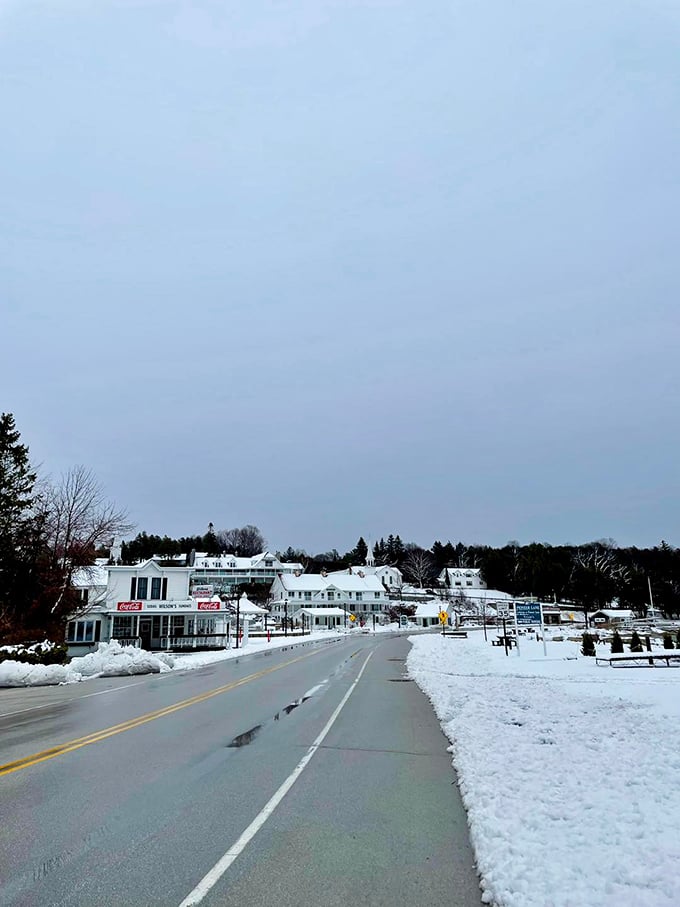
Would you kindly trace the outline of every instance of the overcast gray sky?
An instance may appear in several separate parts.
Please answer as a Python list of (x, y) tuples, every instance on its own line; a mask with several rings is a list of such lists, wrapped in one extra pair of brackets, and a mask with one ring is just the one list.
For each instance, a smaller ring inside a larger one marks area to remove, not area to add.
[(501, 544), (510, 539), (577, 543), (609, 535), (622, 544), (680, 543), (679, 419), (680, 8), (675, 0), (402, 0), (0, 0), (0, 205), (1, 303), (0, 409), (12, 412), (35, 460), (54, 475), (78, 462), (93, 468), (109, 495), (146, 531), (176, 535), (255, 522), (274, 547), (350, 548), (361, 534), (374, 540), (391, 532), (428, 546), (435, 538)]

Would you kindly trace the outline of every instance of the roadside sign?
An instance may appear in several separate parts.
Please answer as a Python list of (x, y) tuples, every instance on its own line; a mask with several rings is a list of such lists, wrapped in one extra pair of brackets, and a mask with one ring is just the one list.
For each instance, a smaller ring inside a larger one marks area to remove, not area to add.
[(510, 619), (512, 616), (512, 612), (510, 608), (506, 606), (498, 606), (497, 610), (497, 614), (500, 619)]
[(537, 602), (515, 602), (515, 621), (517, 626), (523, 626), (542, 625), (541, 603)]
[(446, 624), (448, 619), (448, 615), (447, 612), (442, 610), (439, 614), (439, 619), (441, 624)]
[(405, 615), (401, 615), (399, 621), (400, 627), (407, 627), (408, 623), (408, 617)]
[(349, 618), (351, 622), (355, 622), (356, 621), (356, 617), (354, 614), (350, 614)]
[[(542, 610), (542, 605), (538, 602), (515, 602), (515, 625), (517, 629), (521, 626), (540, 627), (540, 638), (542, 639), (544, 656), (547, 656), (545, 633), (543, 625)], [(519, 656), (519, 644), (517, 644), (518, 654)], [(539, 635), (537, 630), (537, 640)]]

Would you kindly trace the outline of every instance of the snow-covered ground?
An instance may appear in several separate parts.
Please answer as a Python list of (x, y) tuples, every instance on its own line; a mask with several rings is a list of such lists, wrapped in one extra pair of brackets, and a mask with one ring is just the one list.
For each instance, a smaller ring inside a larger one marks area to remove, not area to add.
[[(238, 648), (234, 648), (188, 654), (151, 653), (131, 646), (121, 646), (117, 642), (101, 643), (97, 651), (84, 656), (75, 658), (67, 665), (31, 665), (11, 660), (0, 662), (0, 687), (13, 687), (55, 685), (66, 683), (74, 683), (93, 678), (153, 673), (162, 673), (173, 670), (192, 670), (217, 662), (265, 650), (286, 647), (304, 642), (328, 640), (350, 635), (372, 634), (372, 630), (357, 628), (350, 630), (340, 628), (336, 631), (320, 630), (306, 636), (274, 636), (269, 642), (264, 638), (254, 637)], [(376, 633), (393, 632), (399, 629), (397, 624), (376, 627)], [(18, 647), (2, 647), (9, 650)]]
[[(486, 903), (506, 907), (678, 907), (680, 897), (680, 668), (597, 668), (594, 659), (580, 656), (578, 643), (547, 641), (547, 658), (539, 641), (521, 639), (521, 656), (484, 642), (482, 630), (470, 632), (468, 639), (444, 638), (440, 635), (412, 637), (407, 670), (431, 700), (451, 745), (450, 749), (466, 807)], [(607, 645), (597, 649), (602, 656), (610, 650)]]

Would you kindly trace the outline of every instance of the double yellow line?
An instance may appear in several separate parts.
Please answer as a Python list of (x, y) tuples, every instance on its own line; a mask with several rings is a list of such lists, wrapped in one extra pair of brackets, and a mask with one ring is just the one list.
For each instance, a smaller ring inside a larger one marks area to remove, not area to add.
[(153, 721), (232, 690), (243, 685), (317, 654), (319, 649), (281, 664), (263, 670), (209, 691), (119, 724), (70, 741), (0, 766), (0, 776), (10, 774), (98, 742)]

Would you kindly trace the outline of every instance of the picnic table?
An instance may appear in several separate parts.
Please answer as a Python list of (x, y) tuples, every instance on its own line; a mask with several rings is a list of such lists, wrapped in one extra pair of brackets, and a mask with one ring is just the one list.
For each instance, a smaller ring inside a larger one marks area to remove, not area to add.
[(663, 666), (680, 665), (680, 650), (665, 650), (662, 652), (656, 652), (644, 651), (632, 653), (619, 653), (606, 656), (596, 656), (596, 665), (603, 665), (607, 664), (613, 667), (632, 667)]
[(492, 646), (501, 646), (505, 647), (510, 648), (517, 645), (517, 640), (512, 636), (504, 636), (500, 635), (494, 640), (492, 640)]

